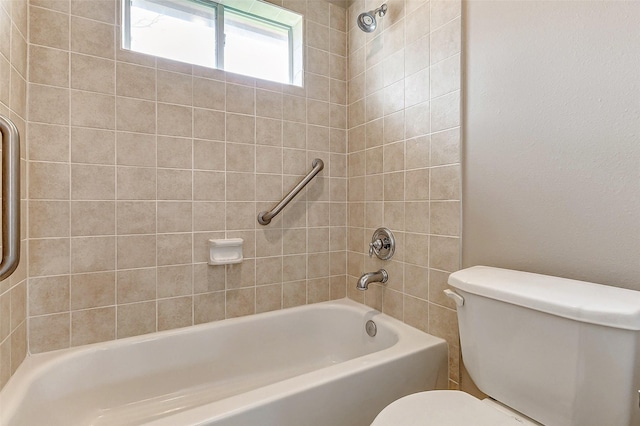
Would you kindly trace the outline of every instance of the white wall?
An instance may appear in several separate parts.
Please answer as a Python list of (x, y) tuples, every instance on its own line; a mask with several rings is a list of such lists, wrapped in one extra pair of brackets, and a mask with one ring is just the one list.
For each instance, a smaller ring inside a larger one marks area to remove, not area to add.
[(482, 264), (569, 277), (640, 290), (640, 2), (586, 1), (559, 2), (469, 1), (464, 5), (463, 18), (465, 75), (463, 166), (463, 266)]

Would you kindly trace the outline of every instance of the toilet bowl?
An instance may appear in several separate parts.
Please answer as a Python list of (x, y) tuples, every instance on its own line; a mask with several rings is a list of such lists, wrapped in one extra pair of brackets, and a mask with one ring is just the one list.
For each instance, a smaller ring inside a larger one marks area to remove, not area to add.
[(489, 399), (480, 400), (464, 392), (442, 390), (422, 392), (407, 396), (395, 401), (382, 410), (375, 419), (371, 426), (505, 426), (540, 426), (540, 424), (531, 420), (520, 414), (506, 408)]
[(407, 396), (390, 404), (374, 419), (373, 426), (517, 426), (528, 425), (571, 426), (640, 426), (640, 292), (621, 288), (498, 268), (477, 266), (452, 273), (448, 281), (453, 290), (444, 291), (456, 303), (462, 358), (469, 374), (478, 388), (491, 398), (480, 400), (461, 391), (428, 391)]

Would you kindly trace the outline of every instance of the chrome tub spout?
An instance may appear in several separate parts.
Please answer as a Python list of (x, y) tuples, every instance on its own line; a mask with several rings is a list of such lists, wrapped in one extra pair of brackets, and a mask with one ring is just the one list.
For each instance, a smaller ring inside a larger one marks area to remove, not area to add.
[(387, 270), (381, 269), (376, 272), (371, 272), (363, 274), (358, 281), (356, 288), (359, 290), (363, 291), (368, 289), (369, 284), (373, 282), (377, 282), (386, 283), (388, 279), (388, 275)]

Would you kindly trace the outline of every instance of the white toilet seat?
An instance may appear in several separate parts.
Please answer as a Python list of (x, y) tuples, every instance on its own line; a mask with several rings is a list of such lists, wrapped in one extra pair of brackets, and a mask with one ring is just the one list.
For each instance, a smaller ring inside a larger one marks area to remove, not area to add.
[(458, 391), (428, 391), (409, 395), (393, 402), (378, 414), (371, 426), (504, 426), (523, 426), (523, 420), (513, 416), (464, 392)]

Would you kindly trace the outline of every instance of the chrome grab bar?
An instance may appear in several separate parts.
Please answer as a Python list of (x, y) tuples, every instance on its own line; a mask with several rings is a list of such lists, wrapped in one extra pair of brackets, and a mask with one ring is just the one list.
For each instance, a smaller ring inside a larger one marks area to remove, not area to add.
[(317, 158), (312, 161), (312, 170), (306, 175), (304, 179), (297, 184), (270, 212), (263, 211), (258, 214), (258, 222), (262, 225), (268, 225), (271, 221), (304, 187), (324, 168), (324, 164), (322, 160)]
[(0, 115), (0, 131), (2, 135), (2, 239), (2, 260), (0, 264), (0, 281), (11, 275), (18, 266), (20, 255), (20, 141), (18, 129), (11, 120)]

